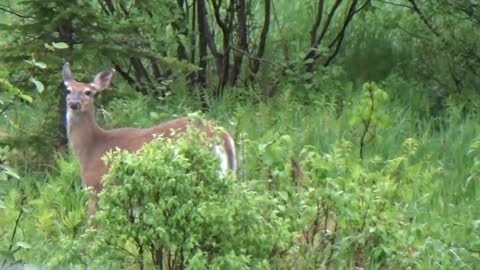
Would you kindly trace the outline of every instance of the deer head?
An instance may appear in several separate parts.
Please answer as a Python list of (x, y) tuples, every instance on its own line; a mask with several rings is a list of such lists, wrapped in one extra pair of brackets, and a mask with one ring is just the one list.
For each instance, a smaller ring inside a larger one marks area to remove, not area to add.
[(65, 63), (62, 69), (62, 74), (65, 87), (66, 87), (67, 95), (66, 99), (67, 109), (70, 112), (77, 113), (81, 112), (92, 111), (94, 107), (94, 97), (96, 93), (108, 88), (112, 80), (115, 70), (109, 69), (99, 73), (94, 77), (93, 81), (89, 84), (75, 81), (71, 72), (69, 63)]

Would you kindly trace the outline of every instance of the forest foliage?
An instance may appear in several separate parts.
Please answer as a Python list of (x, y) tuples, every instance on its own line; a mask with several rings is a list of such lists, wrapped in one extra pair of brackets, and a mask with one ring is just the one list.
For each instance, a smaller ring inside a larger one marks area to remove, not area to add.
[[(0, 0), (0, 191), (0, 268), (63, 268), (254, 269), (333, 269), (356, 268), (474, 269), (480, 262), (480, 214), (479, 205), (480, 149), (480, 94), (480, 2), (476, 0), (453, 1), (415, 0), (252, 0), (64, 1)], [(114, 152), (107, 155), (113, 167), (103, 181), (107, 187), (101, 195), (96, 228), (89, 227), (86, 215), (87, 190), (81, 187), (78, 163), (68, 148), (65, 130), (65, 97), (60, 70), (64, 62), (69, 62), (79, 81), (89, 81), (94, 73), (109, 67), (117, 70), (114, 85), (97, 99), (97, 120), (102, 127), (146, 127), (194, 112), (203, 112), (202, 117), (219, 122), (235, 137), (239, 166), (235, 174), (219, 177), (216, 161), (201, 145), (199, 132), (193, 130), (176, 143), (161, 138), (145, 146), (141, 153)], [(122, 179), (121, 185), (108, 185), (115, 179)]]

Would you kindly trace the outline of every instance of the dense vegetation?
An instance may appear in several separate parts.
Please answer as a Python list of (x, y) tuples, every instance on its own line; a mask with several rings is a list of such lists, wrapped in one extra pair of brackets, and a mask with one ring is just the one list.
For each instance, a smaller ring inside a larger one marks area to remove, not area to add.
[[(388, 269), (474, 269), (480, 265), (480, 123), (480, 53), (480, 3), (475, 0), (454, 1), (416, 0), (287, 0), (68, 1), (0, 0), (0, 259), (0, 268), (73, 268), (246, 269), (347, 269), (351, 268)], [(202, 112), (202, 117), (216, 120), (236, 138), (239, 167), (235, 175), (219, 178), (215, 159), (199, 145), (197, 131), (174, 144), (160, 139), (146, 146), (142, 153), (114, 152), (107, 157), (113, 166), (104, 183), (122, 179), (123, 185), (109, 185), (101, 195), (96, 229), (88, 229), (86, 215), (87, 191), (81, 188), (78, 163), (67, 147), (64, 124), (65, 104), (60, 69), (67, 60), (80, 81), (87, 81), (99, 70), (112, 67), (117, 71), (113, 87), (97, 98), (97, 120), (103, 127), (145, 127), (194, 112)]]

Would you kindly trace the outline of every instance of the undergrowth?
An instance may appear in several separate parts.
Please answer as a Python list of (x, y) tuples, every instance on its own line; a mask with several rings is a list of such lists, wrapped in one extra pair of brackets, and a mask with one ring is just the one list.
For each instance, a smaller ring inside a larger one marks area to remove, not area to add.
[[(210, 265), (239, 268), (256, 267), (293, 269), (360, 268), (405, 268), (426, 269), (439, 268), (472, 269), (480, 262), (480, 238), (478, 200), (479, 126), (474, 112), (464, 115), (449, 109), (435, 121), (420, 116), (402, 102), (389, 95), (389, 83), (378, 85), (369, 83), (354, 90), (356, 94), (347, 99), (318, 94), (313, 100), (297, 93), (293, 86), (288, 86), (276, 96), (265, 101), (237, 103), (228, 93), (220, 101), (212, 101), (208, 118), (216, 119), (234, 135), (237, 145), (239, 168), (234, 178), (218, 179), (211, 156), (196, 149), (198, 145), (192, 137), (180, 145), (196, 155), (202, 174), (194, 176), (186, 168), (192, 165), (183, 159), (170, 161), (166, 158), (137, 169), (141, 177), (125, 178), (129, 171), (125, 165), (115, 167), (111, 175), (134, 183), (106, 190), (98, 230), (87, 231), (85, 208), (87, 195), (79, 183), (78, 165), (73, 157), (57, 155), (56, 162), (45, 172), (18, 171), (15, 161), (19, 154), (5, 146), (1, 152), (0, 231), (2, 237), (0, 247), (3, 267), (18, 265), (57, 267), (99, 267), (108, 263), (112, 267), (142, 266), (149, 268), (167, 261), (176, 268), (187, 267), (201, 268)], [(110, 126), (146, 126), (199, 108), (200, 104), (193, 102), (182, 108), (175, 108), (176, 98), (173, 94), (160, 102), (143, 98), (115, 99), (99, 111), (98, 118), (106, 122), (116, 119)], [(152, 210), (158, 200), (144, 205), (143, 218), (137, 222), (128, 222), (115, 213), (123, 209), (118, 200), (126, 194), (132, 198), (151, 198), (141, 194), (150, 190), (130, 189), (132, 185), (145, 188), (157, 185), (164, 203), (158, 214)], [(153, 142), (143, 154), (121, 154), (114, 159), (118, 164), (137, 163), (177, 152), (170, 143)], [(171, 178), (186, 185), (171, 196), (171, 183), (156, 173), (163, 170), (177, 176)], [(206, 181), (190, 200), (181, 201), (199, 182)], [(172, 214), (173, 221), (159, 219), (160, 212), (165, 217)]]

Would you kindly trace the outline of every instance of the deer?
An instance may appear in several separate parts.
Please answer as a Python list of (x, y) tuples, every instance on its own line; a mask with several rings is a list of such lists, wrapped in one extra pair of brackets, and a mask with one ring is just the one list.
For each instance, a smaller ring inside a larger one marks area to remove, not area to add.
[[(103, 188), (101, 179), (108, 172), (109, 166), (102, 160), (102, 156), (109, 151), (119, 149), (134, 152), (139, 151), (143, 145), (150, 142), (159, 136), (173, 140), (186, 131), (190, 121), (187, 117), (174, 119), (150, 128), (127, 128), (103, 129), (96, 123), (94, 98), (96, 94), (101, 92), (110, 86), (115, 70), (108, 69), (95, 75), (92, 82), (85, 83), (74, 80), (68, 61), (62, 68), (63, 81), (66, 91), (66, 119), (67, 137), (75, 156), (79, 160), (81, 178), (83, 187), (92, 190), (88, 199), (87, 212), (89, 218), (94, 216), (98, 201), (98, 194)], [(218, 136), (219, 144), (212, 149), (219, 160), (220, 174), (236, 171), (236, 156), (234, 140), (228, 132), (223, 131), (219, 134), (212, 132), (214, 126), (210, 124), (200, 126), (208, 137)]]

